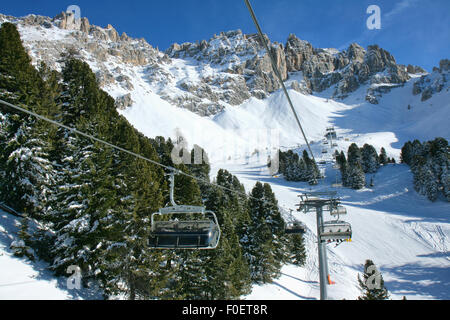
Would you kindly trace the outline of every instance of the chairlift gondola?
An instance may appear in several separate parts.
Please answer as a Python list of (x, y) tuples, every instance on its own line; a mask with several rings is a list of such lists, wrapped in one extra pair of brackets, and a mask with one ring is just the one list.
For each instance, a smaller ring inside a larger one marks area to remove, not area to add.
[[(161, 208), (156, 212), (151, 215), (151, 230), (148, 242), (149, 247), (159, 249), (215, 249), (218, 245), (221, 233), (217, 218), (214, 212), (207, 210), (203, 206), (177, 205), (174, 200), (174, 179), (175, 169), (170, 174), (170, 198), (172, 206)], [(174, 219), (167, 221), (156, 221), (154, 217), (164, 215), (201, 215), (202, 219), (196, 220), (180, 220)]]

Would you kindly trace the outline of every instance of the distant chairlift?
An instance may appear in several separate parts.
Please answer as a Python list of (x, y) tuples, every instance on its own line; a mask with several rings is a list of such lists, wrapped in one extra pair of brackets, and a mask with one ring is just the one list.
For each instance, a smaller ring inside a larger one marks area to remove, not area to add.
[(327, 221), (322, 224), (320, 228), (320, 239), (325, 242), (334, 242), (351, 241), (352, 231), (350, 223), (343, 221)]
[(326, 128), (327, 133), (325, 135), (326, 138), (329, 139), (337, 139), (337, 135), (335, 130), (334, 127), (330, 127)]
[(288, 234), (304, 234), (306, 231), (306, 226), (301, 222), (297, 220), (292, 221), (294, 222), (290, 222), (286, 224), (285, 229), (285, 233)]
[[(170, 198), (172, 206), (161, 208), (156, 212), (151, 215), (151, 230), (148, 242), (149, 247), (159, 249), (212, 249), (216, 248), (219, 242), (221, 231), (215, 213), (211, 211), (207, 210), (203, 206), (177, 205), (174, 200), (174, 170), (169, 176), (171, 183)], [(154, 217), (163, 215), (200, 215), (203, 219), (195, 220), (180, 220), (156, 221)], [(206, 218), (207, 214), (210, 218)]]
[(332, 207), (330, 211), (330, 215), (339, 217), (341, 215), (346, 215), (347, 213), (346, 207), (339, 205), (338, 206)]
[(302, 234), (306, 233), (306, 225), (301, 222), (294, 217), (292, 213), (292, 211), (294, 210), (290, 209), (289, 217), (289, 221), (285, 224), (285, 233), (288, 234)]

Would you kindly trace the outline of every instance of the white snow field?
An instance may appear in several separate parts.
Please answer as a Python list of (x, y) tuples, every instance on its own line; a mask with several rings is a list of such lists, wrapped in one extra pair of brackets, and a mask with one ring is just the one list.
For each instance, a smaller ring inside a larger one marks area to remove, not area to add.
[(17, 234), (21, 219), (0, 210), (0, 300), (56, 300), (79, 299), (100, 299), (101, 295), (94, 290), (81, 289), (81, 290), (74, 289), (68, 290), (67, 285), (67, 278), (56, 278), (50, 271), (46, 270), (48, 265), (44, 262), (40, 261), (33, 262), (24, 257), (15, 257), (9, 247), (13, 241), (18, 240)]

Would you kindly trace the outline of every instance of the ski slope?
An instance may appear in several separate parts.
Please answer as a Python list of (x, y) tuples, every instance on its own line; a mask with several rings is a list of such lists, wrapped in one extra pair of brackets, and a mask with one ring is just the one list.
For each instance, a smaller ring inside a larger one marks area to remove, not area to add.
[(45, 262), (39, 261), (33, 262), (25, 257), (21, 258), (14, 256), (10, 248), (11, 243), (18, 239), (17, 233), (20, 225), (20, 219), (10, 214), (0, 210), (0, 300), (57, 300), (80, 299), (101, 299), (101, 295), (97, 290), (82, 289), (80, 290), (67, 288), (67, 277), (57, 278), (51, 272), (45, 269), (49, 266)]
[[(295, 206), (299, 201), (298, 196), (299, 192), (336, 190), (349, 214), (342, 219), (351, 223), (354, 237), (350, 243), (345, 242), (336, 247), (333, 243), (327, 246), (328, 261), (331, 278), (336, 284), (328, 287), (328, 299), (356, 299), (360, 294), (357, 281), (357, 275), (362, 273), (365, 260), (372, 259), (381, 272), (392, 299), (401, 299), (404, 295), (409, 299), (450, 299), (450, 255), (448, 249), (450, 245), (450, 233), (449, 204), (444, 202), (432, 203), (414, 191), (412, 183), (412, 176), (406, 165), (388, 165), (380, 169), (374, 180), (375, 187), (356, 191), (346, 188), (331, 188), (334, 177), (330, 163), (325, 166), (327, 177), (312, 189), (307, 183), (297, 182), (288, 182), (281, 178), (273, 178), (264, 168), (253, 166), (251, 160), (247, 167), (218, 164), (214, 169), (224, 167), (236, 175), (249, 191), (257, 181), (270, 183), (284, 212), (290, 208), (295, 210)], [(270, 284), (255, 286), (252, 293), (244, 299), (316, 299), (320, 296), (318, 278), (318, 266), (316, 232), (316, 218), (314, 213), (305, 214), (293, 211), (294, 216), (306, 224), (309, 230), (305, 236), (307, 253), (307, 261), (304, 267), (288, 265), (283, 268), (281, 277)], [(325, 220), (333, 220), (330, 216), (325, 215)]]

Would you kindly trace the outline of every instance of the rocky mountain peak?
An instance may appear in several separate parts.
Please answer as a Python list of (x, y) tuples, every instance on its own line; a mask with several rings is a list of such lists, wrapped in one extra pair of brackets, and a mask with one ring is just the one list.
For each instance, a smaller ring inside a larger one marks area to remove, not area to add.
[[(178, 106), (189, 109), (202, 115), (212, 115), (221, 111), (225, 105), (239, 105), (252, 96), (262, 99), (281, 87), (272, 68), (271, 60), (257, 34), (245, 34), (240, 30), (232, 30), (213, 35), (209, 40), (173, 44), (163, 53), (154, 48), (143, 39), (133, 39), (124, 32), (121, 36), (110, 23), (104, 28), (92, 25), (86, 17), (75, 19), (74, 14), (63, 12), (52, 18), (34, 15), (18, 18), (0, 15), (0, 21), (10, 21), (16, 23), (21, 31), (24, 42), (30, 51), (35, 62), (44, 61), (52, 68), (59, 69), (60, 56), (69, 50), (77, 51), (80, 58), (89, 62), (96, 73), (101, 86), (119, 85), (126, 93), (135, 90), (132, 79), (137, 74), (133, 67), (140, 67), (145, 75), (145, 80), (161, 97)], [(410, 74), (426, 72), (419, 67), (398, 65), (394, 57), (387, 51), (377, 45), (369, 45), (366, 49), (356, 43), (350, 44), (348, 48), (341, 51), (330, 48), (314, 48), (308, 41), (300, 39), (294, 34), (289, 34), (285, 44), (267, 41), (283, 80), (287, 80), (294, 75), (300, 80), (291, 81), (290, 88), (306, 94), (323, 91), (330, 88), (331, 98), (344, 98), (364, 84), (369, 85), (366, 100), (375, 104), (383, 86), (390, 88), (401, 85), (410, 78)], [(132, 99), (128, 96), (121, 102), (121, 107), (128, 105)], [(441, 69), (448, 68), (448, 62), (442, 62)]]

